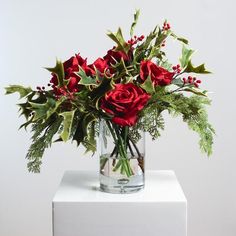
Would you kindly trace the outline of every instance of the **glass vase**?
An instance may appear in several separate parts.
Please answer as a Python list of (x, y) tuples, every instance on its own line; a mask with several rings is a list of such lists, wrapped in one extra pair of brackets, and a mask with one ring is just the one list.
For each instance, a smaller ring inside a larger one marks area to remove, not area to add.
[(101, 120), (99, 130), (100, 154), (100, 189), (105, 192), (114, 193), (129, 193), (136, 192), (144, 188), (144, 177), (145, 179), (144, 171), (145, 143), (145, 133), (143, 132), (139, 133), (134, 140), (134, 135), (132, 135), (132, 128), (128, 127), (122, 127), (113, 123), (110, 121)]

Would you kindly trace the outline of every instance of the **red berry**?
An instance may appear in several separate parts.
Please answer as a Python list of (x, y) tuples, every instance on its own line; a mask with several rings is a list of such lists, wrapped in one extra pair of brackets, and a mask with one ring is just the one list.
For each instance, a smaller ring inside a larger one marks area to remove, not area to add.
[(194, 83), (194, 86), (198, 88), (200, 86), (196, 83)]
[(183, 82), (186, 83), (186, 78), (183, 78)]
[(201, 83), (201, 80), (197, 80), (196, 83)]
[(180, 68), (180, 65), (178, 64), (175, 66), (178, 68)]
[(175, 70), (178, 68), (175, 66), (173, 66), (172, 69)]

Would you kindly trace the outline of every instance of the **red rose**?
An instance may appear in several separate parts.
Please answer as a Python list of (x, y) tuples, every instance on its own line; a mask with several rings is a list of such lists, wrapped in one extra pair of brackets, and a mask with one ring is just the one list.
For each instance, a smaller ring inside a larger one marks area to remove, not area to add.
[(94, 76), (95, 74), (95, 67), (100, 73), (102, 77), (104, 75), (104, 71), (109, 68), (108, 67), (107, 61), (101, 58), (99, 58), (95, 60), (94, 63), (89, 65), (89, 66), (94, 72)]
[(106, 68), (107, 69), (108, 66), (107, 61), (101, 58), (98, 58), (93, 64), (93, 66), (95, 66), (97, 70), (101, 72), (102, 74)]
[(122, 57), (125, 62), (129, 60), (129, 57), (125, 52), (121, 51), (115, 51), (115, 46), (112, 50), (111, 48), (104, 57), (104, 58), (110, 66), (111, 65), (117, 63), (115, 62), (120, 62)]
[(138, 112), (143, 109), (143, 108), (147, 103), (150, 97), (146, 92), (132, 83), (129, 83), (125, 84), (116, 84), (114, 89), (106, 93), (105, 96), (101, 101), (101, 107), (104, 111), (113, 116), (112, 121), (113, 122), (121, 126), (132, 126), (137, 122), (138, 116)]
[(142, 61), (140, 67), (140, 76), (142, 81), (145, 81), (149, 75), (150, 77), (151, 75), (151, 80), (153, 81), (155, 86), (160, 85), (160, 86), (164, 86), (170, 84), (173, 78), (174, 74), (175, 73), (170, 72), (167, 70), (159, 66), (148, 60), (146, 61)]

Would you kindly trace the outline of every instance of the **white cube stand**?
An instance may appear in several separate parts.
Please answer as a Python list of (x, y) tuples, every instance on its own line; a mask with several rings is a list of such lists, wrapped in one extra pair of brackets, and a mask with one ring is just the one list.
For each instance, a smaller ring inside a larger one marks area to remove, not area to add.
[(146, 171), (145, 189), (136, 193), (128, 194), (110, 194), (99, 191), (99, 178), (97, 173), (85, 171), (66, 171), (53, 200), (53, 235), (56, 236), (156, 236), (186, 236), (187, 214), (187, 201), (173, 171)]

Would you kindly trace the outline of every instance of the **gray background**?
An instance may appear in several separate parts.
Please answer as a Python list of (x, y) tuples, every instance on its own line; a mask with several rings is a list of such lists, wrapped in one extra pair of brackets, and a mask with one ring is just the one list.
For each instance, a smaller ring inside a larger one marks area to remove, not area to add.
[[(0, 142), (1, 147), (0, 151), (0, 236), (47, 236), (51, 235), (51, 201), (64, 171), (68, 169), (87, 169), (98, 170), (98, 157), (82, 156), (83, 148), (77, 149), (75, 144), (56, 144), (45, 152), (41, 175), (27, 173), (25, 155), (30, 143), (30, 133), (18, 130), (19, 125), (23, 122), (23, 118), (18, 119), (16, 106), (17, 96), (4, 96), (3, 87), (9, 84), (40, 85), (45, 85), (50, 77), (49, 73), (42, 67), (54, 65), (56, 56), (64, 61), (73, 54), (79, 52), (91, 62), (99, 56), (103, 55), (113, 44), (105, 35), (107, 29), (116, 30), (118, 26), (122, 26), (127, 35), (135, 8), (140, 8), (142, 12), (139, 24), (136, 31), (138, 35), (146, 34), (165, 18), (169, 20), (175, 32), (189, 39), (191, 47), (199, 49), (194, 58), (195, 64), (204, 61), (215, 74), (201, 77), (203, 81), (202, 87), (212, 91), (210, 97), (214, 100), (209, 110), (209, 118), (217, 130), (213, 156), (209, 159), (200, 152), (197, 145), (198, 137), (193, 133), (178, 119), (173, 119), (166, 115), (166, 128), (159, 140), (152, 142), (148, 137), (147, 144), (147, 169), (174, 169), (188, 199), (188, 236), (236, 236), (236, 228), (235, 143), (234, 135), (236, 131), (235, 120), (236, 116), (235, 105), (236, 96), (235, 91), (236, 86), (235, 69), (236, 42), (235, 19), (235, 5), (233, 0), (217, 1), (212, 0), (184, 1), (74, 1), (60, 1), (0, 0), (0, 75), (1, 79), (0, 102), (1, 115), (0, 120), (1, 129)], [(180, 49), (177, 43), (168, 42), (169, 56), (176, 64)]]

